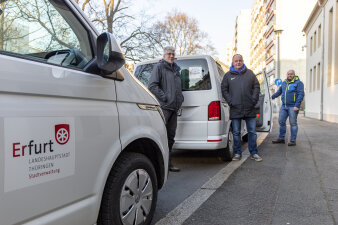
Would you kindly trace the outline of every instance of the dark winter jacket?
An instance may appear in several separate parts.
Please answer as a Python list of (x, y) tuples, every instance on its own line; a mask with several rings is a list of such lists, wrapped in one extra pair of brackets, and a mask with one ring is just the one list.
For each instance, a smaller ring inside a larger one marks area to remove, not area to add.
[(172, 66), (167, 62), (165, 60), (161, 60), (159, 63), (154, 66), (149, 82), (148, 89), (154, 94), (158, 100), (161, 106), (161, 108), (169, 110), (177, 111), (181, 106), (184, 100), (183, 94), (182, 93), (182, 89), (180, 73), (180, 67), (174, 62)]
[(304, 86), (302, 82), (300, 81), (298, 76), (295, 76), (293, 80), (289, 81), (287, 79), (283, 81), (282, 85), (281, 86), (276, 93), (272, 95), (272, 99), (279, 97), (281, 94), (281, 99), (284, 106), (287, 107), (295, 107), (300, 108), (301, 103), (304, 97)]
[(222, 94), (224, 98), (230, 106), (230, 119), (251, 118), (256, 117), (256, 113), (255, 106), (259, 99), (260, 85), (255, 75), (251, 70), (247, 69), (244, 64), (243, 70), (239, 71), (233, 68), (233, 66), (230, 67), (230, 71), (226, 73), (223, 79), (221, 86), (222, 90)]

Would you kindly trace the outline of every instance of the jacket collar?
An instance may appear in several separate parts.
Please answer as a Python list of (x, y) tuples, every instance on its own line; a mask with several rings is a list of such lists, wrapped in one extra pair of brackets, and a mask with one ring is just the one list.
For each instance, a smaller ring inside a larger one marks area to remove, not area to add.
[(299, 80), (299, 78), (300, 77), (296, 76), (290, 81), (289, 82), (286, 78), (285, 81), (287, 84), (293, 83)]
[(242, 74), (245, 73), (247, 68), (246, 68), (245, 64), (243, 64), (243, 68), (239, 71), (240, 70), (235, 69), (233, 65), (231, 65), (230, 70), (230, 71), (238, 74)]
[(178, 72), (180, 71), (180, 68), (174, 61), (172, 65), (165, 60), (163, 59), (161, 59), (160, 62), (166, 66), (164, 67), (166, 67), (173, 70), (173, 71)]

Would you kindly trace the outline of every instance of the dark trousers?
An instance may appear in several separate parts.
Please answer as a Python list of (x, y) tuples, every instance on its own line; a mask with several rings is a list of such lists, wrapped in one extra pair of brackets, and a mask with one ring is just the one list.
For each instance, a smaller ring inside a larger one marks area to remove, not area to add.
[(170, 151), (169, 158), (169, 165), (170, 167), (173, 166), (171, 160), (171, 151), (173, 146), (175, 142), (174, 138), (175, 138), (176, 131), (177, 125), (177, 112), (175, 111), (162, 109), (165, 118), (167, 134), (169, 151)]
[(167, 135), (168, 141), (168, 145), (170, 152), (172, 149), (172, 147), (175, 142), (174, 138), (175, 138), (176, 131), (177, 125), (177, 112), (175, 111), (170, 110), (162, 109), (166, 122)]

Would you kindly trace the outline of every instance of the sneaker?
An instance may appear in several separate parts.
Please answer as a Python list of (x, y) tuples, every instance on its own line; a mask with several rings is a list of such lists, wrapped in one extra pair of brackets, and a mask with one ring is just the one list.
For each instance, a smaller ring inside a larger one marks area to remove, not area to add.
[(170, 166), (169, 169), (169, 171), (174, 172), (179, 172), (180, 170), (180, 168), (174, 166)]
[(288, 146), (296, 146), (296, 141), (290, 141), (288, 144)]
[(285, 144), (285, 140), (283, 139), (277, 138), (279, 139), (273, 140), (272, 139), (272, 143), (275, 144)]
[(232, 159), (233, 161), (237, 161), (241, 160), (242, 156), (241, 154), (235, 154), (235, 155)]
[(252, 154), (250, 158), (253, 160), (257, 161), (258, 162), (262, 161), (262, 158), (257, 154), (253, 154), (253, 156)]

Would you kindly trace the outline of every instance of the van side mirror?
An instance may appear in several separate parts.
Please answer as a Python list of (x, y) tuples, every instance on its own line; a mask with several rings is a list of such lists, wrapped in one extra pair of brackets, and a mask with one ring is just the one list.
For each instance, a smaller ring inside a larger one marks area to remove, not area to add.
[(105, 32), (98, 36), (97, 41), (97, 64), (102, 73), (102, 75), (108, 75), (114, 72), (115, 72), (122, 67), (125, 63), (125, 57), (120, 47), (117, 43), (113, 35), (107, 32)]

